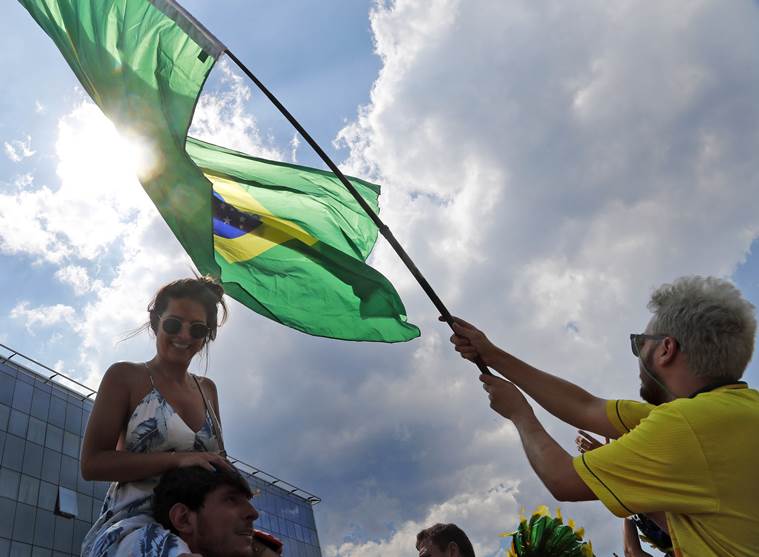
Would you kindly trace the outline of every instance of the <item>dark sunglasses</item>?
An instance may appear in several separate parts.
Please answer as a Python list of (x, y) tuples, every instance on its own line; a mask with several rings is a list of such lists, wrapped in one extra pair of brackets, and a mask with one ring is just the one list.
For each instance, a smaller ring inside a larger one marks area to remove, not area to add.
[[(174, 335), (180, 332), (183, 326), (182, 321), (176, 318), (168, 317), (162, 321), (162, 328), (164, 332), (170, 335)], [(190, 336), (194, 339), (203, 339), (208, 337), (210, 329), (207, 325), (200, 323), (192, 323), (189, 328)]]
[(630, 334), (631, 348), (633, 355), (640, 358), (640, 350), (646, 340), (662, 340), (668, 337), (670, 335), (665, 335), (659, 334), (655, 335), (643, 334)]

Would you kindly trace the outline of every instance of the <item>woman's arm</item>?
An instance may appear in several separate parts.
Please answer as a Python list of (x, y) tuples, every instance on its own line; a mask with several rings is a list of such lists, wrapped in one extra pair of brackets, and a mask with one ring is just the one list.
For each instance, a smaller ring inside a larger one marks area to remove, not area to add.
[(117, 363), (110, 367), (102, 380), (85, 433), (81, 455), (81, 474), (85, 480), (108, 481), (135, 481), (161, 474), (166, 471), (177, 467), (197, 465), (213, 470), (213, 464), (223, 465), (227, 463), (220, 457), (211, 453), (184, 452), (180, 453), (159, 452), (155, 453), (132, 453), (117, 449), (118, 440), (124, 429), (129, 415), (130, 395), (133, 384), (134, 373), (133, 366), (127, 363)]

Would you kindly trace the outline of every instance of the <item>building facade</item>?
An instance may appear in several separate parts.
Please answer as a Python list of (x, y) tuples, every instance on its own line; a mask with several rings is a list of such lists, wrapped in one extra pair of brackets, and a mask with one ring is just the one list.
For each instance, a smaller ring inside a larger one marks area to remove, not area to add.
[[(82, 437), (93, 405), (94, 391), (5, 346), (0, 343), (0, 557), (74, 557), (79, 555), (81, 541), (98, 516), (108, 486), (107, 482), (90, 482), (82, 479), (79, 470), (79, 454)], [(232, 459), (257, 494), (252, 501), (261, 515), (254, 526), (277, 536), (284, 542), (284, 556), (289, 557), (322, 557), (312, 507), (320, 498), (243, 462)]]

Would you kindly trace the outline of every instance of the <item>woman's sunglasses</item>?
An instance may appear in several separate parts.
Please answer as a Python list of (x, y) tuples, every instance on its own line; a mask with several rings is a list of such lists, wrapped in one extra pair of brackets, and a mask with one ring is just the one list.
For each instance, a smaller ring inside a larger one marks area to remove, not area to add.
[[(183, 326), (182, 321), (176, 318), (168, 317), (162, 321), (162, 328), (165, 333), (172, 335), (179, 333)], [(190, 336), (194, 339), (205, 339), (209, 334), (210, 329), (207, 325), (200, 323), (192, 323), (189, 328)]]

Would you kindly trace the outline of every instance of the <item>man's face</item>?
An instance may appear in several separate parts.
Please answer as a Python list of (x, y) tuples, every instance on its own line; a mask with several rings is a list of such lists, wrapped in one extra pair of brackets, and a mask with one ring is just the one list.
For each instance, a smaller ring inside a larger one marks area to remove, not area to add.
[(426, 539), (421, 542), (418, 546), (418, 557), (448, 557), (452, 554), (448, 551), (444, 551), (439, 549), (430, 539)]
[[(654, 355), (656, 348), (660, 341), (647, 339), (640, 348), (639, 369), (641, 382), (640, 391), (641, 398), (650, 404), (659, 405), (669, 400), (669, 396), (661, 387), (649, 374), (654, 374), (660, 382), (662, 380), (661, 375), (654, 368)], [(651, 334), (651, 322), (646, 327), (645, 334)]]
[[(657, 405), (663, 404), (669, 400), (669, 396), (661, 387), (657, 382), (652, 379), (648, 373), (640, 366), (640, 376), (641, 382), (640, 391), (640, 395), (642, 399), (650, 404)], [(653, 349), (641, 354), (641, 366), (644, 365), (651, 374), (656, 374), (656, 372), (653, 368), (654, 364)], [(661, 376), (657, 374), (658, 377), (661, 382)]]
[(206, 496), (203, 506), (197, 511), (196, 526), (192, 542), (188, 544), (195, 553), (199, 553), (206, 557), (251, 557), (252, 553), (253, 527), (253, 522), (258, 518), (259, 514), (249, 501), (248, 495), (232, 486), (225, 485), (217, 488)]

